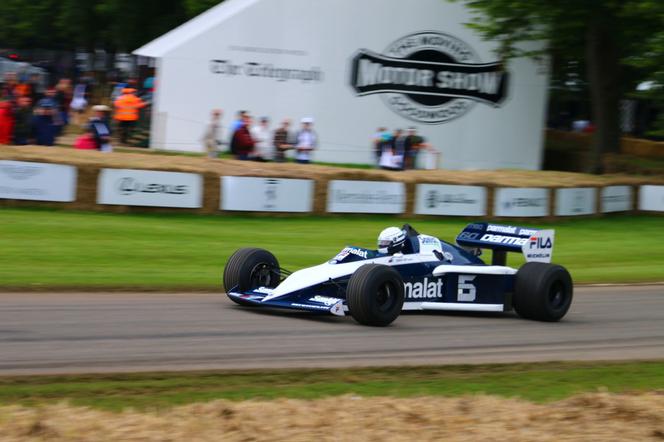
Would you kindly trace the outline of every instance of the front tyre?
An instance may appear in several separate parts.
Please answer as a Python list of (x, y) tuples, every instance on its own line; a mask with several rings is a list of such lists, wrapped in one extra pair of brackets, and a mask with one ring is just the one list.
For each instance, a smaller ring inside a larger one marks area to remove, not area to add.
[(513, 301), (514, 309), (521, 317), (541, 321), (554, 322), (560, 320), (567, 312), (571, 305), (573, 294), (573, 283), (569, 273), (563, 266), (537, 262), (528, 262), (517, 271)]
[(357, 269), (351, 277), (347, 286), (346, 297), (350, 315), (360, 324), (372, 326), (386, 326), (393, 322), (399, 315), (402, 309), (404, 300), (404, 286), (403, 281), (399, 273), (391, 267), (377, 264), (366, 264)]
[[(224, 269), (223, 276), (223, 285), (226, 292), (234, 288), (241, 292), (252, 290), (261, 287), (276, 287), (279, 283), (279, 264), (276, 258), (273, 254), (266, 250), (258, 248), (242, 248), (233, 253), (229, 259)], [(231, 300), (241, 305), (254, 305), (240, 299), (228, 296)]]

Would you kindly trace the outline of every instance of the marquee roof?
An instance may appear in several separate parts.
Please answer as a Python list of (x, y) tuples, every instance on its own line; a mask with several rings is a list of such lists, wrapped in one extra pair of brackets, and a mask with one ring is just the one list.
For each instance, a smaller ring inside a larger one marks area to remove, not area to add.
[(148, 57), (157, 58), (163, 57), (190, 39), (202, 34), (243, 10), (262, 0), (226, 0), (221, 3), (213, 7), (178, 27), (137, 49), (132, 54)]

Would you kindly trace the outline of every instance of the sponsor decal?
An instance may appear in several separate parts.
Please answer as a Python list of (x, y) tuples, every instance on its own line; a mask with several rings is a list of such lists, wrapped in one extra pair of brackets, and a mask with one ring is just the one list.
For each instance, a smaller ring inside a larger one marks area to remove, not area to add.
[(21, 181), (30, 179), (30, 178), (34, 177), (42, 172), (43, 168), (42, 166), (32, 165), (28, 163), (22, 163), (16, 162), (21, 165), (16, 165), (8, 163), (0, 163), (0, 172), (4, 175), (13, 180)]
[(442, 254), (445, 260), (448, 261), (452, 261), (453, 259), (453, 255), (449, 252), (444, 251)]
[(539, 230), (533, 229), (528, 229), (520, 228), (518, 234), (522, 236), (530, 236), (535, 235), (538, 231)]
[(368, 251), (357, 248), (351, 247), (346, 247), (340, 251), (332, 260), (334, 262), (339, 262), (341, 261), (351, 254), (358, 256), (364, 259), (368, 259)]
[(323, 81), (324, 75), (319, 67), (301, 68), (293, 68), (276, 66), (270, 63), (264, 63), (252, 61), (236, 64), (232, 60), (218, 59), (214, 59), (210, 61), (210, 71), (214, 74), (222, 75), (228, 77), (235, 77), (240, 76), (272, 79), (280, 82), (297, 81), (304, 83), (318, 83)]
[(143, 183), (132, 177), (122, 177), (118, 182), (117, 188), (122, 195), (130, 195), (138, 193), (159, 194), (184, 195), (189, 193), (189, 189), (187, 185), (166, 184), (154, 183)]
[(291, 303), (290, 305), (293, 307), (305, 309), (322, 310), (328, 311), (330, 309), (328, 306), (320, 305), (313, 305), (297, 303)]
[(488, 225), (486, 231), (489, 232), (494, 232), (510, 234), (516, 234), (517, 230), (517, 227), (510, 226), (494, 225), (490, 225), (492, 224)]
[(435, 208), (439, 205), (444, 204), (458, 204), (473, 205), (478, 203), (478, 200), (469, 197), (463, 193), (449, 194), (451, 193), (444, 193), (440, 196), (437, 190), (430, 190), (427, 194), (426, 199), (428, 208)]
[(314, 296), (314, 297), (309, 299), (309, 301), (321, 303), (327, 306), (332, 306), (336, 304), (342, 300), (338, 298), (334, 298), (318, 295)]
[(444, 294), (443, 291), (443, 278), (433, 278), (425, 277), (423, 280), (404, 283), (405, 293), (405, 299), (429, 299), (442, 298)]
[(258, 288), (253, 290), (253, 292), (258, 293), (269, 295), (271, 295), (274, 291), (274, 289), (272, 288), (264, 287), (260, 287)]
[(405, 263), (414, 262), (416, 259), (407, 255), (395, 255), (390, 258), (389, 262), (393, 264), (403, 264)]
[(551, 262), (554, 240), (554, 230), (542, 230), (537, 232), (528, 239), (527, 243), (522, 246), (522, 252), (527, 262), (535, 261), (536, 262)]
[(340, 301), (333, 306), (330, 310), (330, 314), (331, 313), (337, 316), (345, 316), (343, 301), (340, 300)]
[(440, 242), (437, 238), (429, 236), (424, 235), (420, 235), (418, 238), (421, 245), (436, 245), (436, 246), (440, 244)]
[(515, 207), (524, 208), (535, 207), (537, 208), (545, 206), (547, 202), (547, 198), (534, 198), (516, 197), (518, 198), (513, 198), (503, 203), (506, 209), (517, 208)]
[(358, 96), (380, 94), (387, 106), (402, 117), (425, 124), (436, 124), (448, 122), (465, 114), (478, 102), (497, 107), (502, 103), (507, 95), (509, 75), (500, 62), (482, 63), (475, 51), (465, 42), (453, 36), (440, 32), (428, 31), (407, 35), (390, 44), (381, 54), (365, 49), (359, 50), (352, 59), (350, 84)]
[(467, 230), (480, 230), (480, 231), (484, 229), (484, 225), (482, 224), (474, 223), (469, 225), (464, 229)]
[(480, 241), (484, 241), (499, 244), (516, 245), (520, 246), (525, 245), (529, 238), (521, 238), (508, 236), (489, 234), (484, 234), (480, 239)]

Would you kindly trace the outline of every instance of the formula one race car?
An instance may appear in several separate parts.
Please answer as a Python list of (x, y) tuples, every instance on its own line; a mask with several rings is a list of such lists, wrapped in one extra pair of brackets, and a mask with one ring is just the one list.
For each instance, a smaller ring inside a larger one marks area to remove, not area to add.
[[(393, 322), (403, 310), (439, 310), (501, 312), (515, 310), (520, 317), (543, 321), (558, 321), (566, 314), (572, 302), (573, 286), (571, 277), (565, 267), (550, 264), (554, 241), (554, 231), (483, 223), (475, 223), (467, 226), (456, 238), (456, 245), (417, 232), (407, 224), (401, 228), (391, 227), (381, 232), (378, 251), (357, 247), (345, 247), (328, 262), (291, 273), (281, 267), (273, 254), (263, 249), (245, 248), (238, 250), (230, 257), (224, 270), (223, 283), (231, 300), (241, 305), (283, 308), (329, 313), (342, 316), (348, 313), (361, 325), (385, 326)], [(506, 252), (522, 252), (527, 262), (517, 270), (506, 265)], [(480, 259), (481, 249), (489, 249), (493, 252), (491, 266)]]

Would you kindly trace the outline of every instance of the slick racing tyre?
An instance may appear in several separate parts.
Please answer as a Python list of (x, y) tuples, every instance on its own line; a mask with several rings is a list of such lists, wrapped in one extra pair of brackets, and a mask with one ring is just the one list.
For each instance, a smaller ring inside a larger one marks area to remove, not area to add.
[[(224, 269), (223, 276), (223, 284), (224, 288), (227, 292), (235, 287), (238, 291), (242, 292), (262, 287), (276, 287), (279, 283), (279, 263), (273, 254), (266, 250), (257, 248), (243, 248), (236, 251), (229, 259)], [(233, 301), (242, 305), (253, 305), (235, 297), (228, 297)]]
[(387, 326), (397, 318), (401, 312), (404, 300), (404, 286), (403, 281), (399, 273), (389, 266), (374, 264), (366, 264), (357, 269), (351, 277), (348, 284), (346, 294), (349, 311), (352, 317), (360, 324), (372, 326)]
[(571, 277), (567, 270), (563, 266), (537, 262), (528, 262), (519, 269), (516, 275), (515, 289), (513, 297), (513, 306), (519, 316), (529, 319), (552, 322), (560, 320), (567, 312), (571, 305), (573, 294), (573, 285)]

